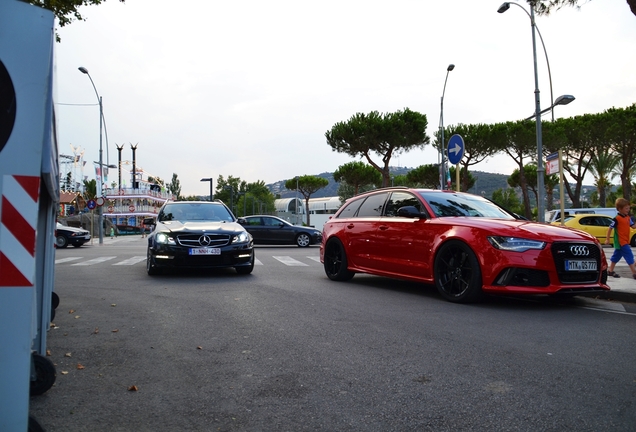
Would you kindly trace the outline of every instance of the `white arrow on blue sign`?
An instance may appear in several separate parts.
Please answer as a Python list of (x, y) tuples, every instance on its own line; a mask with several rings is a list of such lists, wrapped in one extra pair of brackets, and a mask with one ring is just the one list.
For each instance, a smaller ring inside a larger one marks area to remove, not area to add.
[(449, 140), (448, 145), (448, 158), (450, 163), (454, 164), (458, 164), (461, 160), (463, 156), (465, 145), (462, 137), (457, 134), (453, 134)]

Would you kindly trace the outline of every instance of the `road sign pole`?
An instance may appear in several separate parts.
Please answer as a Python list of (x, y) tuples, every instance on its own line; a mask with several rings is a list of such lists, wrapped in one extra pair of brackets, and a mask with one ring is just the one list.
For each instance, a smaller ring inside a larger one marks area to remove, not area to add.
[(454, 134), (449, 140), (447, 151), (449, 160), (449, 162), (455, 164), (456, 168), (456, 191), (460, 192), (460, 168), (459, 163), (463, 157), (465, 146), (463, 139), (460, 135)]

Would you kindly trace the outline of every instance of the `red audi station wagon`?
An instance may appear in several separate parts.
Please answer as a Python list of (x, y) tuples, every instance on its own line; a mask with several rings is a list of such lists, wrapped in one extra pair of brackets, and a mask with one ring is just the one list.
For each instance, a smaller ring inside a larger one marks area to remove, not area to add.
[(582, 293), (610, 290), (607, 284), (607, 263), (601, 244), (592, 236), (582, 232), (547, 224), (527, 221), (486, 199), (472, 194), (449, 191), (402, 188), (388, 188), (376, 190), (350, 198), (324, 226), (320, 255), (327, 276), (333, 281), (348, 281), (356, 272), (433, 284), (444, 298), (453, 302), (475, 302), (484, 294), (554, 294), (570, 296)]

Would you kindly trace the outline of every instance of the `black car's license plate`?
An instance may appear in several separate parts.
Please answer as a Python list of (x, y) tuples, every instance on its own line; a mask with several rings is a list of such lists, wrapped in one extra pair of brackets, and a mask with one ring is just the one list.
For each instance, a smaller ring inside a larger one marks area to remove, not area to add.
[(218, 255), (222, 254), (220, 248), (213, 248), (206, 247), (202, 248), (193, 248), (189, 249), (189, 254), (192, 255)]
[(596, 261), (588, 260), (565, 260), (565, 271), (597, 271), (597, 265)]

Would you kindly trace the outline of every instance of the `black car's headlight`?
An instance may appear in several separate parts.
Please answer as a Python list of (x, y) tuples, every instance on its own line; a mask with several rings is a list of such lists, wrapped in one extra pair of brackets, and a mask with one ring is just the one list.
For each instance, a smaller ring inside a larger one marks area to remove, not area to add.
[(164, 233), (157, 233), (155, 237), (155, 241), (159, 244), (163, 244), (176, 245), (174, 238), (170, 237), (168, 234)]
[(248, 233), (246, 232), (242, 232), (238, 234), (233, 236), (232, 239), (232, 244), (237, 243), (244, 243), (249, 241), (250, 237)]
[(538, 250), (545, 248), (547, 242), (514, 237), (494, 236), (487, 237), (487, 239), (496, 249), (518, 252), (524, 252), (531, 249)]

